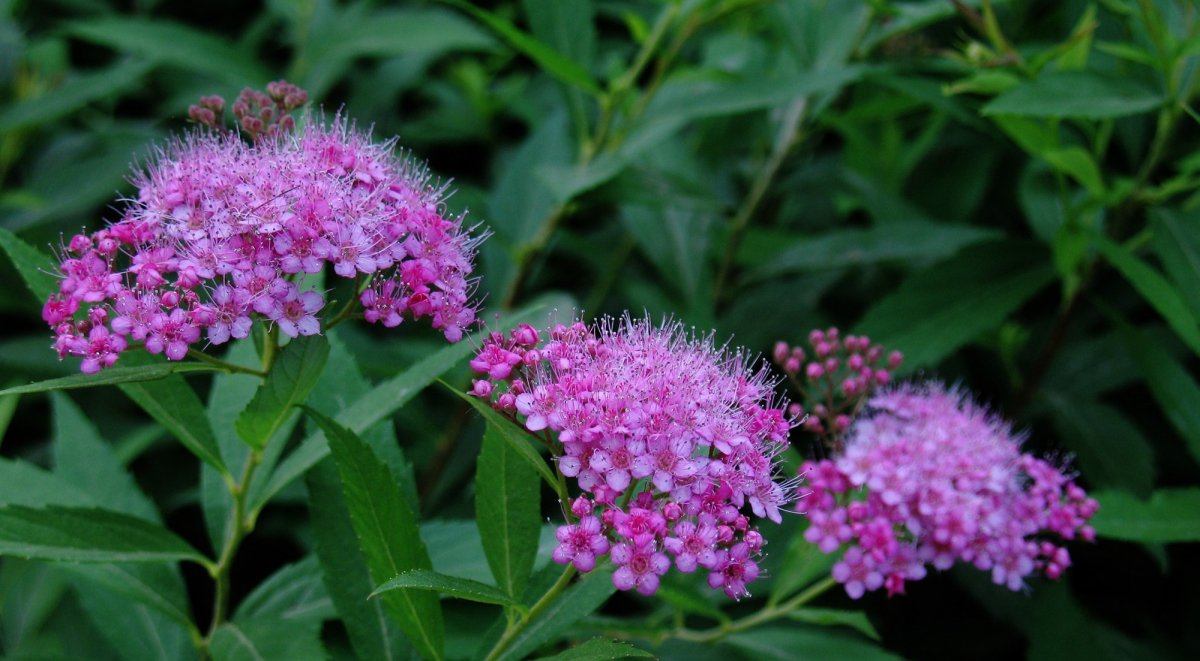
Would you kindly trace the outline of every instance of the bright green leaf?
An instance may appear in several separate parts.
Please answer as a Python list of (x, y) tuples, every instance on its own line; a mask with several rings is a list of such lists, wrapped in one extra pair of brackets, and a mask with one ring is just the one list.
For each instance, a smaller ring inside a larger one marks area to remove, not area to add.
[(1161, 94), (1128, 77), (1111, 77), (1088, 71), (1048, 72), (1034, 80), (1026, 82), (1007, 91), (982, 108), (984, 115), (1010, 115), (1047, 118), (1062, 117), (1089, 119), (1107, 119), (1145, 112), (1160, 107), (1164, 101)]
[(486, 427), (476, 470), (476, 519), (488, 564), (498, 586), (509, 596), (521, 596), (532, 569), (537, 551), (540, 526), (540, 484), (537, 473), (513, 447), (503, 439), (501, 431), (489, 423)]
[(293, 414), (292, 408), (302, 403), (317, 383), (329, 354), (329, 343), (320, 334), (295, 339), (282, 349), (276, 359), (267, 378), (236, 422), (236, 428), (243, 441), (257, 449), (263, 448), (289, 416)]
[[(327, 436), (331, 453), (337, 464), (350, 518), (372, 577), (377, 585), (410, 569), (432, 569), (428, 554), (420, 539), (415, 512), (417, 503), (408, 503), (388, 468), (358, 436), (328, 417), (308, 408), (306, 413), (321, 426)], [(420, 591), (395, 590), (384, 593), (383, 600), (393, 618), (422, 655), (428, 658), (441, 658), (443, 654), (443, 628), (441, 608), (435, 595)]]
[(1091, 494), (1100, 502), (1100, 509), (1090, 523), (1100, 536), (1128, 541), (1153, 543), (1188, 542), (1200, 541), (1200, 489), (1193, 488), (1155, 490), (1148, 501), (1140, 500), (1135, 496), (1124, 492), (1110, 491)]
[(149, 562), (190, 560), (208, 567), (212, 563), (183, 540), (164, 528), (136, 517), (96, 508), (73, 508), (52, 506), (40, 509), (17, 505), (0, 506), (0, 555), (82, 562)]
[(431, 591), (471, 601), (524, 609), (521, 605), (496, 587), (469, 579), (441, 574), (431, 570), (414, 569), (403, 573), (385, 582), (372, 592), (370, 596), (374, 597), (393, 590), (404, 590), (411, 589)]

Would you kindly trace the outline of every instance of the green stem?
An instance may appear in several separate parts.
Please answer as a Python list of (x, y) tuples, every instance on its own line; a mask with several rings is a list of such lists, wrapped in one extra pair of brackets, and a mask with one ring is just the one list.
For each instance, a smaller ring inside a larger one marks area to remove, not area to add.
[(213, 636), (222, 623), (226, 620), (228, 607), (230, 586), (230, 572), (234, 557), (243, 539), (252, 529), (251, 519), (245, 516), (246, 497), (251, 479), (261, 460), (261, 453), (255, 450), (250, 453), (240, 479), (230, 490), (233, 502), (227, 525), (227, 538), (217, 563), (210, 571), (215, 583), (214, 607), (209, 630), (203, 641), (203, 650), (206, 655)]
[(819, 596), (837, 583), (833, 577), (829, 576), (811, 586), (791, 599), (774, 606), (769, 605), (756, 613), (706, 630), (698, 631), (683, 628), (672, 632), (668, 635), (684, 640), (703, 643), (714, 642), (731, 634), (746, 630), (785, 616)]
[(275, 359), (278, 348), (278, 326), (273, 326), (266, 334), (264, 338), (263, 352), (261, 356), (262, 364), (262, 372), (264, 376), (269, 373)]
[(566, 589), (575, 574), (574, 564), (569, 564), (555, 583), (530, 609), (528, 613), (509, 625), (498, 641), (485, 658), (485, 661), (493, 661), (499, 658), (506, 648), (520, 632)]
[(353, 315), (353, 313), (357, 306), (362, 287), (361, 278), (361, 274), (356, 274), (353, 292), (346, 304), (342, 308), (332, 319), (325, 324), (325, 331), (328, 331)]
[(227, 362), (204, 353), (195, 349), (189, 349), (187, 355), (199, 361), (216, 366), (228, 373), (245, 374), (252, 375), (261, 378), (265, 378), (266, 372), (251, 368)]

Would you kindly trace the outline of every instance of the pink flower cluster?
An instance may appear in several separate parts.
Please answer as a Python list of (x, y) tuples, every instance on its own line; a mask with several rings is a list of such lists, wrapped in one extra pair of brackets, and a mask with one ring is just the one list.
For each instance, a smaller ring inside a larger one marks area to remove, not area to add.
[(249, 145), (234, 133), (194, 132), (164, 148), (145, 171), (136, 175), (137, 198), (129, 201), (121, 220), (92, 234), (72, 237), (62, 259), (60, 290), (44, 304), (43, 318), (56, 333), (55, 347), (61, 356), (81, 356), (84, 373), (111, 366), (131, 341), (143, 342), (147, 350), (179, 361), (204, 334), (211, 345), (248, 336), (254, 317), (264, 318), (290, 337), (319, 333), (321, 325), (316, 316), (327, 303), (320, 292), (304, 291), (303, 279), (330, 264), (337, 275), (365, 282), (359, 298), (367, 321), (395, 327), (404, 317), (427, 317), (453, 342), (476, 320), (470, 296), (475, 242), (462, 227), (462, 219), (443, 215), (444, 189), (433, 186), (425, 169), (396, 155), (393, 142), (377, 143), (339, 118), (328, 124), (313, 119), (303, 132), (274, 132)]
[(869, 337), (850, 335), (843, 337), (835, 326), (825, 330), (815, 329), (808, 334), (811, 355), (799, 346), (793, 347), (782, 341), (776, 343), (773, 354), (774, 361), (788, 376), (808, 410), (798, 403), (793, 404), (789, 413), (798, 418), (809, 412), (802, 424), (803, 428), (821, 437), (829, 448), (837, 448), (842, 434), (850, 427), (851, 421), (861, 405), (875, 388), (886, 385), (891, 380), (891, 374), (903, 361), (903, 355), (896, 350), (886, 354), (883, 346), (872, 343)]
[(584, 494), (570, 503), (578, 522), (559, 527), (554, 560), (586, 572), (607, 552), (618, 567), (612, 578), (617, 588), (653, 595), (672, 562), (681, 573), (706, 568), (709, 585), (735, 598), (748, 594), (746, 585), (759, 577), (756, 559), (765, 543), (745, 510), (779, 523), (780, 508), (792, 500), (794, 485), (777, 482), (777, 456), (786, 448), (791, 425), (782, 405), (774, 405), (766, 371), (751, 371), (743, 354), (714, 346), (711, 338), (693, 338), (677, 322), (655, 327), (650, 321), (625, 318), (619, 322), (608, 320), (593, 327), (580, 323), (552, 328), (546, 342), (534, 328), (523, 324), (506, 336), (493, 332), (470, 365), (486, 378), (475, 381), (472, 393), (523, 423), (524, 428), (552, 448), (560, 473), (574, 479)]
[(802, 470), (812, 491), (805, 499), (809, 524), (804, 537), (828, 555), (849, 544), (832, 573), (853, 599), (885, 586), (889, 594), (903, 593), (906, 581), (924, 578), (927, 563), (942, 571), (960, 561), (991, 572), (993, 582), (1017, 591), (1036, 570), (1056, 580), (1071, 563), (1063, 541), (1080, 537), (1091, 542), (1095, 533), (1087, 523), (1099, 505), (1055, 466), (1022, 452), (1007, 423), (983, 409), (958, 390), (935, 384), (902, 386), (871, 398), (868, 412), (851, 427), (845, 451), (835, 459), (806, 464)]

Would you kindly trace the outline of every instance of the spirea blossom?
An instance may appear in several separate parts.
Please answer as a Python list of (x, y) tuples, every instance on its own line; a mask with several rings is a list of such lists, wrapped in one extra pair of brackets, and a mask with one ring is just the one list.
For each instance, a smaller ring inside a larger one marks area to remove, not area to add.
[(781, 522), (780, 509), (792, 500), (794, 484), (778, 481), (777, 457), (786, 448), (792, 421), (785, 416), (785, 404), (773, 401), (772, 384), (765, 370), (750, 370), (745, 354), (713, 345), (712, 338), (689, 335), (678, 322), (660, 326), (628, 317), (591, 326), (578, 322), (554, 327), (547, 338), (526, 324), (505, 335), (492, 333), (470, 364), (483, 377), (475, 382), (472, 393), (491, 402), (552, 449), (560, 473), (574, 480), (583, 495), (570, 503), (574, 523), (559, 527), (554, 560), (585, 572), (606, 552), (617, 567), (612, 579), (617, 588), (653, 595), (672, 563), (683, 573), (706, 569), (710, 586), (736, 598), (749, 594), (746, 586), (760, 574), (756, 560), (765, 542), (751, 522), (751, 516)]
[(475, 244), (460, 219), (444, 214), (445, 189), (434, 184), (425, 168), (395, 153), (394, 142), (373, 143), (369, 135), (339, 117), (328, 123), (312, 117), (304, 130), (286, 131), (291, 123), (277, 122), (261, 128), (250, 144), (235, 133), (210, 130), (190, 133), (163, 147), (133, 179), (138, 192), (126, 205), (120, 220), (92, 234), (74, 236), (65, 248), (58, 291), (45, 303), (43, 318), (56, 333), (55, 346), (61, 356), (81, 356), (85, 373), (112, 365), (121, 351), (134, 342), (177, 361), (198, 341), (216, 344), (247, 336), (256, 317), (290, 336), (318, 334), (327, 302), (322, 292), (304, 291), (304, 278), (331, 265), (333, 273), (361, 284), (356, 296), (367, 320), (391, 327), (405, 319), (426, 317), (453, 342), (475, 321), (471, 278)]
[(850, 428), (844, 452), (834, 458), (804, 465), (802, 470), (811, 491), (804, 499), (809, 526), (804, 537), (826, 554), (846, 548), (832, 575), (853, 599), (884, 586), (890, 594), (903, 593), (906, 582), (923, 578), (928, 564), (942, 571), (961, 561), (990, 572), (993, 582), (1018, 591), (1035, 571), (1056, 580), (1071, 563), (1064, 541), (1080, 537), (1091, 542), (1095, 533), (1087, 523), (1099, 505), (1055, 466), (1022, 451), (1008, 424), (978, 405), (960, 390), (936, 384), (904, 385), (870, 398), (868, 411)]

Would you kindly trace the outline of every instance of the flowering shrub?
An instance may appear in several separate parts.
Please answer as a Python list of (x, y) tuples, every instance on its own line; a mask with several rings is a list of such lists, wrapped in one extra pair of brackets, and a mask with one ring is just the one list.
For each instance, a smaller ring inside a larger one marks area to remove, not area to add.
[(690, 337), (678, 322), (658, 326), (626, 316), (617, 322), (608, 319), (590, 328), (581, 322), (553, 327), (544, 342), (536, 329), (523, 324), (506, 335), (490, 333), (470, 367), (487, 378), (474, 381), (472, 393), (522, 421), (523, 427), (552, 448), (559, 472), (573, 480), (585, 494), (571, 502), (570, 511), (579, 522), (559, 527), (554, 561), (587, 572), (595, 566), (597, 556), (610, 552), (617, 568), (612, 581), (618, 589), (654, 594), (673, 557), (677, 570), (688, 574), (701, 567), (708, 571), (708, 584), (734, 598), (749, 594), (746, 586), (760, 575), (756, 561), (765, 541), (745, 512), (780, 523), (780, 508), (793, 499), (794, 484), (779, 482), (778, 456), (786, 447), (791, 422), (785, 417), (783, 402), (774, 402), (773, 383), (765, 371), (749, 369), (745, 354), (714, 346), (712, 337)]
[(991, 572), (992, 581), (1016, 591), (1025, 586), (1025, 578), (1037, 571), (1056, 580), (1070, 564), (1069, 552), (1058, 540), (1095, 540), (1095, 531), (1086, 524), (1099, 505), (1055, 466), (1020, 451), (1020, 441), (1003, 421), (970, 400), (964, 392), (933, 383), (924, 385), (906, 384), (870, 398), (867, 411), (849, 429), (844, 452), (831, 459), (806, 463), (802, 470), (811, 491), (803, 500), (810, 525), (803, 535), (824, 553), (833, 553), (848, 545), (832, 574), (853, 599), (884, 586), (890, 595), (904, 593), (906, 582), (924, 578), (927, 564), (943, 571), (960, 561)]
[[(43, 318), (56, 332), (55, 347), (60, 356), (80, 356), (85, 374), (113, 365), (131, 341), (142, 342), (148, 351), (178, 361), (203, 337), (211, 346), (247, 336), (255, 316), (291, 338), (321, 332), (317, 315), (326, 305), (324, 293), (304, 289), (304, 276), (321, 272), (328, 263), (336, 275), (364, 282), (359, 299), (367, 321), (394, 328), (404, 317), (427, 318), (453, 342), (476, 320), (470, 282), (476, 241), (464, 231), (462, 218), (446, 218), (442, 202), (446, 189), (432, 185), (430, 175), (408, 157), (396, 157), (394, 140), (377, 144), (339, 115), (328, 123), (312, 116), (300, 132), (290, 131), (291, 122), (264, 125), (241, 98), (234, 109), (256, 140), (248, 144), (236, 132), (195, 131), (166, 145), (134, 179), (139, 194), (128, 202), (121, 220), (94, 233), (71, 237), (61, 264), (59, 291), (44, 304)], [(302, 91), (276, 85), (276, 96), (287, 110), (305, 99)], [(209, 107), (192, 113), (214, 123)], [(249, 92), (244, 95), (265, 104), (266, 95)], [(220, 107), (219, 99), (206, 98), (206, 106)], [(278, 120), (268, 109), (259, 114)]]

